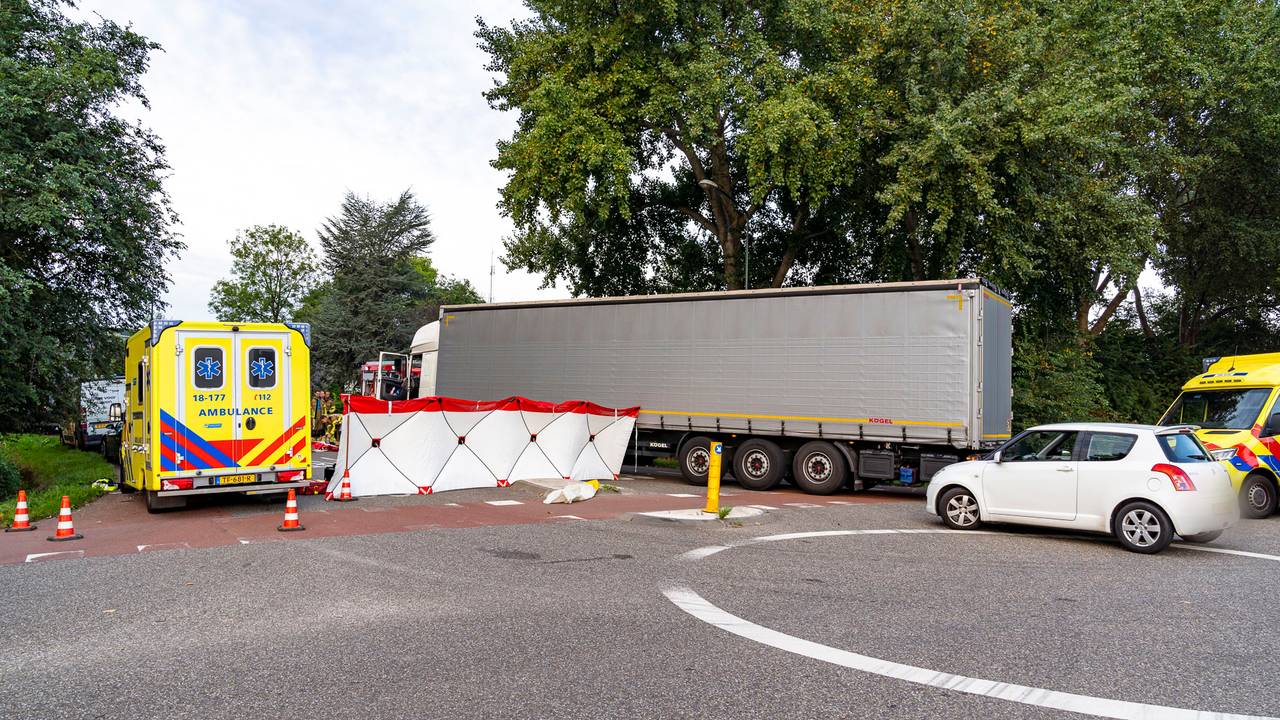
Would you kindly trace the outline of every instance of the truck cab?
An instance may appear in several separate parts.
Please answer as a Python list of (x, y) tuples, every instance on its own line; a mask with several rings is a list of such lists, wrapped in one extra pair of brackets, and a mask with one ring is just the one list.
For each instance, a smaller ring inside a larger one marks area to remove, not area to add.
[(1263, 518), (1275, 512), (1280, 491), (1280, 353), (1260, 354), (1206, 359), (1204, 371), (1185, 383), (1179, 396), (1160, 420), (1161, 425), (1196, 425), (1198, 438), (1225, 466), (1239, 495), (1242, 515), (1253, 518)]

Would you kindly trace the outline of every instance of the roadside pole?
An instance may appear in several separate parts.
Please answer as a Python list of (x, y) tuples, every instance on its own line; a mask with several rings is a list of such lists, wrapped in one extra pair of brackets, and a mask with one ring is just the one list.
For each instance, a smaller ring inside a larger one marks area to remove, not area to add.
[(721, 470), (722, 446), (720, 442), (712, 441), (709, 445), (709, 457), (707, 491), (707, 502), (703, 512), (719, 514), (719, 494)]

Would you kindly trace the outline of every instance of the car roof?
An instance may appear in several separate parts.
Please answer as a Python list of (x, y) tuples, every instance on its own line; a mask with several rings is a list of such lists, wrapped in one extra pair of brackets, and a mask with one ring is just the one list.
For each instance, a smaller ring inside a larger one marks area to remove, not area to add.
[(1128, 432), (1143, 431), (1152, 432), (1160, 430), (1163, 426), (1139, 424), (1091, 422), (1080, 422), (1078, 423), (1059, 423), (1035, 426), (1031, 430), (1056, 430), (1060, 431), (1067, 430), (1105, 432)]

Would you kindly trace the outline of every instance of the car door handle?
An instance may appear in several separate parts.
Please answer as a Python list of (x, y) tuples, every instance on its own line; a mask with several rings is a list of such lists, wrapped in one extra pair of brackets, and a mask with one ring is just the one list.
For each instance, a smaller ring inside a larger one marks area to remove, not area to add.
[(1069, 466), (1062, 466), (1058, 468), (1057, 469), (1058, 472), (1072, 472), (1073, 468)]

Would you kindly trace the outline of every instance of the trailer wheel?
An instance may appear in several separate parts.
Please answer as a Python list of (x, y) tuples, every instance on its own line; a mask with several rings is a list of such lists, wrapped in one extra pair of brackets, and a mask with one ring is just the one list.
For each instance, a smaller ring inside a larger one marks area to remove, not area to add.
[(681, 474), (689, 484), (703, 486), (707, 485), (707, 478), (710, 462), (710, 439), (702, 436), (696, 436), (687, 440), (681, 447), (678, 456)]
[(821, 495), (829, 495), (839, 490), (844, 484), (848, 476), (847, 463), (841, 451), (829, 443), (822, 441), (813, 441), (803, 445), (795, 455), (793, 462), (793, 476), (798, 487), (807, 493)]
[(733, 458), (733, 475), (741, 486), (749, 490), (759, 491), (771, 489), (779, 483), (785, 473), (785, 460), (783, 452), (775, 443), (760, 439), (750, 439), (738, 447)]

